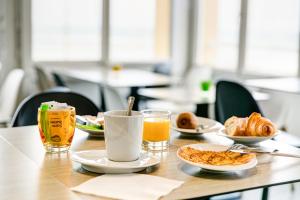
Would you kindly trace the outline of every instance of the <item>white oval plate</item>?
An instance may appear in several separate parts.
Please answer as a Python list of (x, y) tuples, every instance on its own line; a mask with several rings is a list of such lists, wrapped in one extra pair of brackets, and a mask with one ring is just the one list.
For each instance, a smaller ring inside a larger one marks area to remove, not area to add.
[(82, 128), (78, 126), (75, 127), (85, 132), (89, 133), (90, 136), (95, 137), (99, 137), (103, 138), (104, 136), (104, 130), (91, 130)]
[(222, 129), (218, 134), (222, 136), (226, 137), (233, 140), (238, 143), (247, 144), (254, 144), (267, 140), (271, 139), (275, 137), (280, 134), (281, 131), (278, 130), (274, 135), (265, 137), (246, 136), (230, 136), (225, 133), (225, 129)]
[[(226, 172), (231, 172), (245, 170), (250, 169), (256, 166), (257, 164), (257, 160), (258, 159), (254, 158), (249, 162), (245, 164), (237, 165), (224, 165), (220, 166), (205, 164), (197, 163), (186, 160), (179, 155), (180, 147), (177, 151), (177, 157), (184, 162), (191, 165), (199, 167), (203, 169), (211, 171)], [(221, 145), (215, 144), (193, 144), (189, 145), (186, 145), (180, 148), (187, 147), (189, 147), (200, 150), (215, 151), (225, 151), (230, 147), (228, 146)]]
[(98, 173), (130, 173), (141, 171), (148, 167), (156, 165), (160, 163), (160, 159), (158, 157), (149, 155), (146, 152), (142, 152), (139, 159), (131, 162), (117, 162), (109, 160), (106, 155), (106, 150), (88, 150), (86, 151), (81, 151), (72, 153), (72, 155), (71, 159), (76, 162), (81, 163), (83, 168), (89, 171), (95, 172)]
[(208, 118), (198, 117), (197, 116), (200, 125), (201, 124), (205, 126), (206, 127), (205, 129), (201, 129), (199, 132), (195, 129), (186, 129), (178, 128), (176, 124), (176, 121), (177, 115), (172, 115), (171, 117), (172, 125), (172, 129), (177, 131), (184, 135), (191, 136), (196, 135), (200, 135), (204, 133), (213, 132), (217, 132), (224, 127), (223, 126), (221, 123), (220, 123), (214, 120)]

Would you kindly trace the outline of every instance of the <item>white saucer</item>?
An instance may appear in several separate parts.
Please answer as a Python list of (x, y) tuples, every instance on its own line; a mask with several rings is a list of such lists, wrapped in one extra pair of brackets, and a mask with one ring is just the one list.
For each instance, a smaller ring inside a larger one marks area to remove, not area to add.
[(198, 119), (199, 124), (203, 125), (206, 128), (198, 130), (194, 129), (188, 129), (178, 128), (176, 124), (176, 121), (177, 115), (172, 115), (171, 117), (172, 125), (172, 129), (177, 131), (179, 132), (183, 135), (190, 136), (200, 135), (204, 133), (213, 132), (217, 132), (224, 127), (223, 126), (221, 123), (220, 123), (212, 119), (201, 117), (197, 117)]
[(160, 159), (157, 157), (152, 155), (148, 155), (146, 152), (142, 152), (139, 159), (131, 162), (116, 162), (109, 160), (106, 156), (106, 150), (88, 150), (86, 151), (81, 151), (72, 153), (72, 155), (71, 159), (76, 162), (81, 163), (82, 167), (87, 170), (92, 172), (101, 173), (131, 173), (141, 171), (147, 168), (148, 167), (156, 165), (160, 163)]
[(279, 129), (274, 135), (270, 136), (263, 137), (259, 136), (231, 136), (225, 133), (225, 129), (222, 129), (218, 134), (222, 136), (226, 137), (233, 140), (237, 143), (240, 143), (249, 145), (254, 144), (267, 140), (271, 139), (275, 137), (280, 134), (280, 133)]
[[(177, 152), (177, 157), (184, 162), (190, 165), (202, 168), (203, 169), (213, 172), (213, 171), (222, 172), (232, 172), (250, 169), (256, 166), (257, 164), (257, 160), (258, 159), (254, 158), (252, 160), (245, 164), (237, 165), (223, 165), (219, 166), (206, 164), (192, 162), (183, 158), (179, 155), (180, 147)], [(226, 151), (229, 147), (227, 146), (215, 144), (193, 144), (189, 145), (186, 145), (180, 148), (187, 147), (189, 147), (200, 150), (215, 151)]]

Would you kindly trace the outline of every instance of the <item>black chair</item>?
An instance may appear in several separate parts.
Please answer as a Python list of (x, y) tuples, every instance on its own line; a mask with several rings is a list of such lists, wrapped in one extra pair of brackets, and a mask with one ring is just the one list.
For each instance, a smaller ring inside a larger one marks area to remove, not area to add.
[(257, 112), (263, 114), (261, 110), (249, 91), (239, 83), (227, 81), (219, 81), (216, 86), (216, 90), (215, 111), (215, 117), (217, 121), (223, 123), (229, 118), (233, 115), (239, 117), (245, 117), (249, 116), (253, 112)]
[(84, 96), (77, 93), (72, 92), (56, 91), (48, 91), (50, 92), (45, 92), (33, 95), (28, 97), (21, 102), (16, 111), (14, 115), (10, 126), (14, 127), (32, 125), (37, 125), (37, 112), (39, 107), (42, 102), (53, 101), (64, 102), (76, 108), (76, 114), (81, 115), (97, 115), (100, 110), (93, 102)]

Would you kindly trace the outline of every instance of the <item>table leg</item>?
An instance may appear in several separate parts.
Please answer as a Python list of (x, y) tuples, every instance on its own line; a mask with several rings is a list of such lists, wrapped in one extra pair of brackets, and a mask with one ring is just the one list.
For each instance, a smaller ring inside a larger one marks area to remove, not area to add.
[(209, 104), (197, 104), (196, 113), (194, 113), (198, 116), (204, 117), (208, 118), (208, 112)]
[(270, 188), (267, 187), (263, 188), (262, 199), (263, 200), (268, 200), (268, 197), (269, 189)]
[(100, 108), (103, 112), (107, 111), (106, 108), (107, 110), (104, 96), (104, 89), (100, 84), (99, 86), (99, 91), (100, 99), (101, 105), (100, 103)]

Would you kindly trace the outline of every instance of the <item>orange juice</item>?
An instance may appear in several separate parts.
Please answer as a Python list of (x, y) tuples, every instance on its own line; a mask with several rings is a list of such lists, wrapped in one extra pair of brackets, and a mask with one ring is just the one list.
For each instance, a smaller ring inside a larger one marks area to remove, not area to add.
[(169, 140), (170, 136), (170, 119), (158, 118), (145, 118), (144, 122), (143, 139), (145, 141), (156, 142), (165, 141)]

